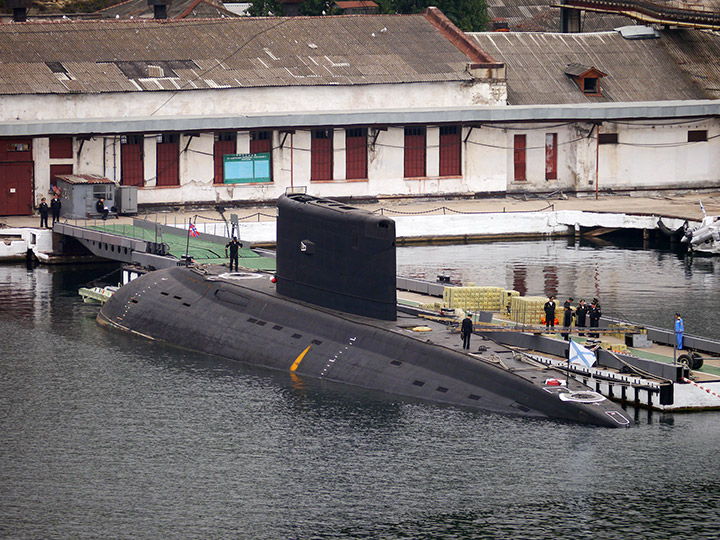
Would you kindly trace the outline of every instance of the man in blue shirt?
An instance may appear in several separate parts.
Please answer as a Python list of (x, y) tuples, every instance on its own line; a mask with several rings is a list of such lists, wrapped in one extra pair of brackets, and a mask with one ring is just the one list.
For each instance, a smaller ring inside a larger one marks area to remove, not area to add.
[(682, 351), (683, 347), (684, 322), (679, 313), (675, 313), (675, 330), (677, 349)]

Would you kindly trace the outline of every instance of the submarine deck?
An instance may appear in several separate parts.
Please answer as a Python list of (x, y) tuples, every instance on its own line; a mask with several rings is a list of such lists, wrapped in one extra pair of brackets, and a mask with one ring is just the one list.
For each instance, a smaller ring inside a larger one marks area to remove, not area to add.
[[(312, 306), (313, 309), (329, 312), (343, 318), (410, 337), (422, 342), (445, 348), (481, 362), (489, 363), (509, 373), (513, 373), (537, 385), (545, 385), (549, 379), (552, 386), (557, 384), (572, 392), (588, 391), (588, 387), (571, 378), (567, 380), (564, 372), (560, 369), (542, 364), (525, 353), (496, 342), (489, 338), (476, 333), (471, 338), (470, 351), (463, 350), (460, 334), (460, 321), (454, 317), (440, 317), (433, 313), (408, 305), (399, 298), (397, 320), (387, 321), (339, 312), (329, 309)], [(203, 265), (204, 271), (211, 275), (212, 279), (236, 284), (252, 271), (234, 273), (230, 272), (222, 265)], [(263, 292), (279, 299), (289, 300), (277, 293), (274, 286), (265, 286)], [(291, 300), (298, 303), (305, 304), (300, 300)], [(416, 294), (415, 301), (420, 296)]]

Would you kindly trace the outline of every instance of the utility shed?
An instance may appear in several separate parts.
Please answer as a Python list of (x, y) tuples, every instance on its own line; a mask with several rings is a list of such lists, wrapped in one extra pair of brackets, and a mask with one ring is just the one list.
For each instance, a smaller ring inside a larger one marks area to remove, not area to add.
[(109, 208), (115, 206), (114, 202), (115, 182), (101, 176), (82, 174), (57, 175), (57, 185), (61, 190), (61, 217), (85, 219), (88, 215), (96, 213), (96, 203), (101, 197), (105, 199), (105, 206)]

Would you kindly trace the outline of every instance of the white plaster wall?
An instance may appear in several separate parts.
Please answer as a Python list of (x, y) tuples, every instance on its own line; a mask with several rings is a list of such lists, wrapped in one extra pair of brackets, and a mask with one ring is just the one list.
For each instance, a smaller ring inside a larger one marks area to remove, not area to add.
[(480, 81), (473, 84), (450, 82), (340, 86), (297, 86), (290, 89), (284, 87), (194, 90), (184, 90), (179, 92), (151, 91), (124, 93), (82, 94), (60, 95), (54, 94), (6, 95), (0, 103), (0, 118), (19, 120), (105, 118), (128, 118), (150, 116), (164, 117), (182, 115), (187, 116), (293, 112), (366, 110), (402, 108), (426, 108), (430, 103), (434, 107), (450, 107), (476, 105), (505, 105), (500, 92), (487, 82)]
[[(506, 153), (505, 163), (507, 175), (507, 191), (552, 191), (556, 190), (591, 191), (595, 190), (597, 143), (597, 136), (595, 132), (591, 133), (592, 125), (579, 122), (567, 125), (549, 124), (550, 125), (537, 124), (507, 128), (507, 136), (503, 143)], [(526, 181), (514, 181), (514, 138), (516, 134), (526, 134)], [(546, 134), (557, 133), (557, 179), (546, 179), (545, 162)], [(617, 164), (617, 158), (611, 151), (606, 158), (608, 162)], [(601, 153), (603, 150), (606, 145), (601, 145)]]
[(463, 179), (467, 191), (478, 192), (504, 192), (508, 185), (507, 160), (507, 152), (506, 146), (507, 135), (504, 129), (483, 127), (476, 128), (463, 128), (462, 141), (468, 140), (463, 145)]
[[(236, 152), (239, 154), (246, 154), (250, 152), (250, 131), (242, 131), (237, 133), (236, 138)], [(275, 147), (275, 141), (273, 141), (273, 147)]]
[[(370, 146), (368, 168), (369, 183), (368, 188), (371, 193), (377, 193), (386, 195), (407, 193), (404, 178), (404, 128), (395, 128), (391, 127), (380, 131), (370, 128), (368, 136)], [(373, 139), (376, 140), (373, 146)], [(374, 138), (377, 133), (377, 139)]]
[[(155, 187), (157, 182), (156, 173), (156, 160), (157, 156), (156, 147), (156, 136), (153, 134), (145, 134), (143, 141), (143, 152), (144, 156), (143, 160), (144, 170), (144, 177), (145, 187), (148, 188)], [(138, 203), (142, 202), (140, 193), (138, 199)]]
[[(191, 139), (187, 136), (180, 137), (180, 181), (182, 189), (182, 202), (205, 201), (216, 201), (216, 190), (213, 184), (214, 178), (214, 132), (198, 134)], [(183, 152), (187, 145), (187, 150)]]
[(426, 130), (426, 175), (430, 178), (439, 176), (440, 136), (440, 131), (438, 126), (428, 126)]
[[(627, 188), (633, 186), (648, 188), (677, 187), (702, 187), (706, 185), (715, 185), (720, 177), (720, 172), (717, 167), (720, 150), (720, 142), (716, 136), (718, 132), (718, 120), (705, 120), (704, 121), (675, 123), (655, 123), (650, 126), (647, 122), (637, 123), (603, 123), (602, 132), (609, 133), (617, 132), (619, 144), (605, 144), (599, 146), (599, 188)], [(687, 142), (688, 130), (708, 130), (708, 141), (692, 143)]]
[(593, 191), (595, 187), (597, 156), (597, 138), (595, 133), (591, 124), (579, 123), (574, 125), (571, 134), (577, 142), (573, 145), (569, 145), (567, 151), (574, 153), (574, 167), (570, 172), (575, 178), (575, 189), (578, 191)]
[(34, 163), (34, 187), (35, 191), (34, 202), (34, 207), (40, 203), (42, 196), (47, 198), (50, 188), (49, 165), (49, 138), (43, 137), (33, 139), (32, 144), (32, 155)]
[(333, 178), (336, 180), (346, 180), (346, 133), (345, 129), (339, 128), (333, 131)]
[(103, 176), (107, 176), (106, 171), (106, 156), (104, 152), (104, 137), (91, 137), (83, 141), (76, 138), (73, 144), (73, 150), (75, 157), (74, 173), (79, 174), (91, 174)]

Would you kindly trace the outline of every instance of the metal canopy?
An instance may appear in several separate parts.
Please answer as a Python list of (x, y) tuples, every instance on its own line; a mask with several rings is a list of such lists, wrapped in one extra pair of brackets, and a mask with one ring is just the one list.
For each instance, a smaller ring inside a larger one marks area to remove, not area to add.
[(655, 120), (720, 116), (720, 100), (686, 101), (539, 105), (497, 107), (402, 109), (312, 112), (264, 113), (245, 115), (192, 116), (82, 119), (77, 120), (0, 121), (0, 137), (38, 137), (56, 135), (113, 135), (129, 133), (190, 132), (260, 129), (288, 129), (321, 126), (377, 126), (422, 124), (427, 125), (451, 124), (504, 123), (575, 121), (595, 122), (638, 119)]

